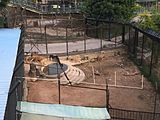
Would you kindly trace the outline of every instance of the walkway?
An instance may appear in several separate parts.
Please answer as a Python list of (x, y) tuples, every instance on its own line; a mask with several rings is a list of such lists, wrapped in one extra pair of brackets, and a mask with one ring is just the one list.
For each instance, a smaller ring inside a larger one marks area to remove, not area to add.
[[(110, 41), (102, 40), (102, 46), (101, 45), (101, 41), (100, 39), (96, 39), (92, 38), (93, 39), (87, 39), (86, 42), (86, 50), (98, 49), (102, 47), (104, 47), (110, 48), (115, 47), (115, 43)], [(66, 53), (66, 43), (51, 43), (53, 44), (48, 44), (48, 51), (50, 54), (55, 53)], [(68, 45), (68, 52), (73, 52), (84, 51), (85, 49), (84, 41), (78, 41), (74, 42), (69, 42)], [(33, 47), (32, 52), (37, 52), (41, 54), (46, 54), (46, 48), (45, 44), (39, 44), (37, 45), (38, 49), (35, 47)], [(25, 52), (29, 52), (31, 48), (30, 44), (25, 44)], [(119, 46), (118, 44), (117, 46)]]

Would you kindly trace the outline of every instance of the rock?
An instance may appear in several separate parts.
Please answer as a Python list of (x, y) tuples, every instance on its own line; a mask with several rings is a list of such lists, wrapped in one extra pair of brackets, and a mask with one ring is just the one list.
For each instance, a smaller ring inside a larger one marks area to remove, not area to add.
[(101, 51), (101, 54), (105, 54), (105, 51)]
[(89, 60), (89, 56), (87, 55), (81, 55), (80, 57), (82, 62), (84, 60)]
[(100, 73), (97, 69), (94, 74), (98, 76), (100, 76)]
[(96, 62), (96, 60), (97, 59), (93, 58), (89, 61), (93, 63), (94, 62)]

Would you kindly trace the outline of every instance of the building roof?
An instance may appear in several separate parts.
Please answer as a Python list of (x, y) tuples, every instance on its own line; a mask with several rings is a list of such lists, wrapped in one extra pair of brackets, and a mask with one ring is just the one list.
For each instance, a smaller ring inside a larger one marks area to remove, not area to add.
[[(20, 120), (28, 120), (26, 119), (33, 118), (40, 118), (37, 120), (43, 120), (43, 116), (45, 116), (46, 120), (51, 120), (48, 118), (53, 118), (53, 120), (57, 118), (61, 120), (62, 119), (72, 120), (79, 119), (83, 119), (88, 120), (86, 119), (99, 120), (110, 119), (110, 116), (106, 108), (96, 108), (90, 107), (74, 106), (58, 104), (44, 104), (40, 103), (24, 102), (18, 102), (17, 110), (21, 112), (22, 112), (22, 119)], [(29, 114), (27, 116), (25, 113)], [(32, 119), (35, 120), (37, 119)], [(28, 118), (26, 117), (28, 116)]]
[(19, 40), (21, 31), (20, 29), (0, 29), (0, 120), (2, 120), (4, 119), (4, 115), (7, 101), (8, 95), (10, 84), (12, 77), (13, 71), (15, 64), (16, 56), (18, 45)]

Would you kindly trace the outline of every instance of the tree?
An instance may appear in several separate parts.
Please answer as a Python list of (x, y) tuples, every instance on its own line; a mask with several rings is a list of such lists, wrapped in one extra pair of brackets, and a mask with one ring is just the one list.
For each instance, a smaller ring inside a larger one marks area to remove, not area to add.
[(6, 11), (7, 11), (6, 7), (8, 2), (10, 1), (8, 0), (1, 0), (0, 5), (0, 13), (1, 13), (3, 17), (1, 18), (3, 18), (3, 22), (2, 22), (4, 27), (7, 28), (8, 27), (7, 20), (7, 16)]
[(10, 1), (8, 0), (1, 0), (0, 5), (0, 9), (1, 9), (5, 7), (6, 7), (7, 3)]
[(129, 21), (132, 17), (134, 15), (135, 7), (135, 0), (86, 0), (84, 3), (82, 10), (87, 16), (95, 18), (107, 19), (111, 19), (117, 21), (115, 20), (122, 21)]

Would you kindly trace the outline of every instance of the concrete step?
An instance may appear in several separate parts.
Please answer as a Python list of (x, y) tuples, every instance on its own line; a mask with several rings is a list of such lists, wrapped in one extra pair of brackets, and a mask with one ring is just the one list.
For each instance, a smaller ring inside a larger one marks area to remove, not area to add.
[[(74, 84), (78, 83), (76, 84), (78, 84), (82, 81), (84, 80), (85, 76), (85, 75), (82, 70), (79, 69), (75, 67), (71, 67), (69, 73), (68, 71), (67, 75), (70, 81)], [(68, 81), (64, 75), (62, 78), (61, 76), (62, 84), (64, 84), (68, 83)]]

